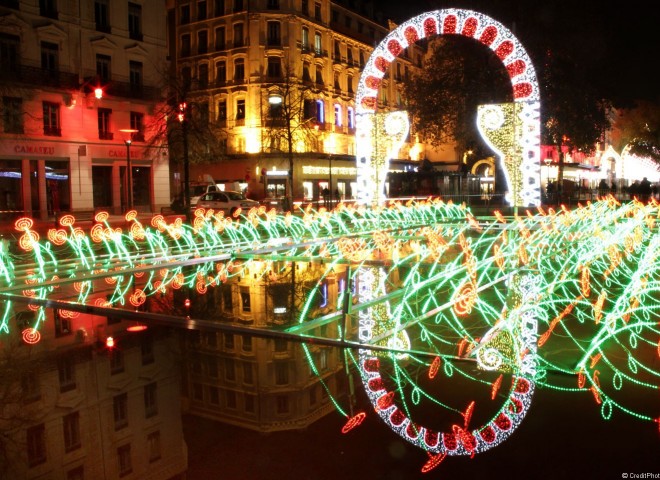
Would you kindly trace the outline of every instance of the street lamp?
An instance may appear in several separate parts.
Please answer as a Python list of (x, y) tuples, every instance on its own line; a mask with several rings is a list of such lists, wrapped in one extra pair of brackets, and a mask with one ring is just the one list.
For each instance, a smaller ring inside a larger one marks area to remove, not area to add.
[(120, 132), (127, 134), (128, 138), (124, 140), (127, 150), (127, 185), (128, 183), (127, 192), (127, 205), (129, 211), (133, 209), (133, 194), (132, 173), (132, 169), (130, 153), (130, 148), (132, 141), (133, 134), (138, 132), (138, 129), (120, 129)]

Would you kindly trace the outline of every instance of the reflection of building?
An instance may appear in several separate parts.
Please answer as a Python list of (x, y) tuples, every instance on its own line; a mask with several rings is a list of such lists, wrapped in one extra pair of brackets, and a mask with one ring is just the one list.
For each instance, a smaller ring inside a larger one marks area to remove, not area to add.
[[(347, 394), (348, 388), (339, 348), (310, 344), (309, 352), (318, 374), (314, 372), (307, 357), (300, 344), (277, 338), (261, 338), (226, 331), (222, 333), (193, 331), (187, 334), (184, 353), (184, 409), (192, 414), (264, 432), (304, 428), (335, 409), (327, 393), (337, 397)], [(242, 276), (215, 287), (209, 287), (207, 292), (191, 302), (191, 316), (221, 322), (228, 326), (260, 327), (271, 330), (293, 325), (294, 317), (291, 313), (291, 269), (281, 262), (251, 262)], [(346, 287), (345, 273), (340, 272), (324, 279), (318, 296), (314, 299), (307, 314), (311, 318), (330, 312), (337, 303), (338, 289)], [(295, 311), (300, 312), (309, 291), (319, 280), (322, 270), (312, 263), (300, 262), (296, 264), (295, 283)], [(338, 335), (336, 321), (307, 331), (307, 335), (336, 339)]]
[[(4, 18), (0, 27), (0, 86), (3, 118), (0, 133), (0, 211), (15, 211), (43, 218), (60, 211), (90, 210), (97, 207), (120, 212), (128, 203), (127, 151), (123, 129), (136, 129), (131, 148), (134, 205), (141, 210), (149, 211), (169, 204), (169, 169), (166, 149), (147, 148), (144, 141), (147, 128), (151, 126), (153, 106), (160, 96), (156, 87), (162, 80), (157, 71), (166, 59), (164, 2), (128, 3), (116, 7), (108, 1), (88, 2), (31, 2), (18, 1), (1, 3), (0, 14)], [(95, 87), (102, 88), (102, 98), (96, 98)]]
[[(222, 182), (248, 180), (248, 196), (255, 198), (286, 196), (289, 168), (288, 145), (292, 143), (294, 190), (294, 199), (317, 200), (325, 187), (344, 198), (352, 198), (355, 192), (355, 92), (360, 74), (375, 44), (381, 41), (389, 31), (389, 26), (374, 16), (374, 4), (358, 2), (362, 14), (345, 6), (346, 2), (324, 0), (293, 2), (275, 1), (264, 2), (199, 2), (175, 1), (170, 15), (176, 21), (176, 40), (172, 45), (178, 73), (190, 86), (190, 95), (207, 111), (210, 122), (215, 122), (225, 130), (227, 159), (191, 169), (193, 181), (205, 173)], [(401, 81), (415, 68), (421, 66), (422, 52), (415, 49), (392, 63), (388, 77), (381, 84), (378, 109), (382, 111), (401, 109)], [(281, 115), (282, 88), (292, 85), (297, 93), (304, 92), (298, 106), (301, 112), (288, 119), (296, 130), (293, 142), (283, 141), (272, 132), (284, 126)], [(415, 140), (402, 148), (398, 157), (413, 165), (427, 154)]]
[[(173, 479), (184, 474), (187, 467), (187, 452), (183, 437), (180, 404), (180, 375), (172, 351), (177, 347), (173, 335), (151, 329), (139, 334), (126, 332), (126, 323), (106, 318), (47, 308), (39, 328), (40, 338), (26, 331), (40, 315), (39, 311), (14, 311), (9, 333), (3, 332), (0, 347), (3, 353), (0, 365), (2, 390), (0, 401), (0, 429), (3, 435), (3, 460), (0, 464), (1, 478), (42, 479), (60, 478), (69, 480), (130, 478), (151, 479)], [(106, 347), (107, 336), (114, 336), (115, 348)]]

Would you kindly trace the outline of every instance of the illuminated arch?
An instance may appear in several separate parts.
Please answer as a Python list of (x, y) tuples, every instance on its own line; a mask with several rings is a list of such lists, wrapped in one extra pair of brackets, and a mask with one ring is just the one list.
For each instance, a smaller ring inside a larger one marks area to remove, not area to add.
[[(493, 123), (490, 115), (489, 128), (478, 128), (486, 141), (497, 153), (503, 163), (509, 193), (507, 197), (512, 205), (540, 205), (540, 150), (539, 89), (535, 71), (527, 53), (515, 36), (503, 25), (483, 14), (469, 10), (455, 9), (444, 9), (424, 13), (405, 22), (388, 34), (374, 50), (366, 64), (359, 81), (356, 97), (357, 193), (358, 201), (364, 204), (379, 203), (385, 200), (383, 188), (389, 160), (386, 149), (378, 148), (377, 131), (374, 127), (374, 116), (377, 106), (377, 95), (381, 82), (391, 63), (408, 47), (421, 39), (441, 35), (459, 35), (475, 39), (492, 50), (502, 62), (510, 77), (515, 105), (506, 121), (514, 123)], [(511, 133), (501, 142), (506, 133)]]

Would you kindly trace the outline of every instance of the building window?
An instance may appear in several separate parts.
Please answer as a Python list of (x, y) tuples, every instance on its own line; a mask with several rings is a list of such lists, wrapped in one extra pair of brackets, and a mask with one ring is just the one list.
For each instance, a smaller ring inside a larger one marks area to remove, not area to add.
[(207, 368), (208, 376), (212, 378), (218, 378), (218, 366), (216, 357), (212, 356), (211, 356), (207, 358)]
[[(234, 61), (234, 80), (237, 82), (241, 82), (243, 81), (245, 76), (244, 69), (244, 59), (240, 58)], [(244, 108), (243, 111), (243, 117), (240, 118), (245, 118), (244, 115)]]
[(335, 39), (334, 44), (334, 59), (336, 60), (340, 60), (341, 56), (341, 46), (339, 41)]
[(268, 63), (267, 74), (269, 78), (276, 79), (281, 78), (282, 74), (281, 69), (281, 59), (278, 57), (268, 57)]
[(225, 333), (224, 336), (224, 345), (225, 349), (232, 350), (233, 350), (235, 345), (234, 342), (234, 335), (231, 333)]
[[(220, 61), (216, 63), (215, 80), (216, 86), (222, 86), (226, 84), (227, 76), (227, 70), (225, 61)], [(225, 110), (225, 115), (223, 119), (226, 119), (226, 107)], [(224, 102), (226, 106), (226, 101), (224, 101)]]
[(317, 32), (315, 33), (314, 44), (314, 50), (317, 55), (321, 55), (322, 53), (322, 38), (321, 33)]
[(234, 12), (239, 12), (243, 10), (243, 0), (234, 0)]
[(246, 362), (244, 363), (243, 364), (243, 381), (244, 383), (249, 385), (253, 384), (253, 368), (251, 363), (250, 362)]
[(315, 11), (314, 16), (315, 20), (321, 21), (322, 17), (321, 14), (321, 3), (315, 2)]
[(239, 120), (244, 120), (245, 118), (245, 100), (243, 99), (238, 99), (236, 103), (236, 119)]
[(235, 367), (233, 359), (229, 358), (225, 359), (225, 379), (229, 381), (235, 381), (236, 379)]
[(347, 61), (349, 65), (352, 65), (353, 63), (353, 53), (352, 48), (348, 47), (347, 48)]
[(218, 406), (220, 402), (219, 401), (219, 396), (218, 387), (214, 386), (210, 386), (208, 387), (209, 397), (209, 402), (210, 404)]
[(267, 8), (270, 9), (279, 10), (280, 6), (280, 4), (279, 0), (268, 0), (267, 3)]
[(206, 340), (206, 344), (210, 347), (215, 348), (217, 347), (217, 334), (214, 332), (207, 332), (205, 335)]
[(128, 17), (129, 35), (131, 39), (137, 40), (141, 41), (143, 39), (142, 32), (142, 9), (141, 5), (133, 3), (128, 3)]
[(308, 0), (302, 0), (301, 3), (301, 11), (304, 15), (308, 16), (309, 14), (309, 7)]
[(341, 105), (337, 104), (335, 104), (334, 108), (335, 120), (335, 124), (338, 128), (342, 126), (342, 112)]
[(347, 15), (344, 20), (345, 26), (347, 28), (352, 28), (352, 19), (351, 17)]
[(334, 23), (338, 23), (339, 21), (340, 15), (338, 10), (334, 9), (332, 9), (331, 12), (331, 21)]
[(227, 107), (226, 100), (219, 100), (217, 106), (217, 118), (218, 122), (226, 122), (227, 118)]
[(287, 385), (289, 382), (289, 372), (288, 363), (282, 362), (278, 362), (280, 363), (275, 363), (275, 381), (276, 385)]
[(0, 67), (2, 67), (2, 71), (6, 73), (17, 72), (19, 64), (20, 38), (18, 36), (5, 34), (0, 33)]
[(66, 356), (58, 359), (58, 372), (60, 393), (62, 393), (76, 389), (75, 370), (75, 366), (73, 358), (74, 357)]
[(113, 140), (113, 134), (110, 130), (110, 121), (112, 110), (104, 108), (98, 108), (98, 125), (99, 139), (106, 140)]
[(137, 131), (132, 134), (132, 141), (144, 141), (144, 114), (137, 112), (130, 112), (130, 128)]
[(317, 85), (324, 85), (322, 71), (322, 66), (318, 65), (316, 67), (316, 77), (315, 81)]
[(132, 473), (131, 448), (130, 443), (125, 445), (121, 446), (117, 449), (118, 462), (119, 476), (122, 477)]
[(59, 48), (57, 44), (49, 42), (45, 42), (41, 41), (41, 68), (46, 71), (45, 73), (51, 76), (57, 73), (59, 69), (58, 59), (59, 53)]
[(43, 423), (27, 429), (27, 453), (29, 466), (32, 467), (46, 462), (46, 448), (45, 427)]
[(242, 338), (242, 347), (243, 351), (247, 352), (251, 352), (253, 349), (253, 341), (252, 336), (248, 335), (243, 335)]
[(154, 363), (155, 359), (153, 347), (153, 338), (149, 335), (144, 335), (141, 340), (141, 350), (142, 366)]
[[(222, 288), (223, 306), (223, 310), (229, 313), (233, 312), (233, 298), (231, 285), (224, 284)], [(242, 104), (243, 108), (243, 115), (244, 113), (244, 99)], [(238, 108), (238, 101), (237, 106)]]
[(35, 372), (27, 372), (21, 376), (21, 383), (22, 399), (24, 403), (30, 403), (39, 400), (41, 397), (40, 392), (39, 375)]
[(338, 91), (341, 89), (340, 86), (339, 76), (339, 72), (335, 71), (333, 80), (335, 90)]
[(207, 2), (205, 1), (199, 1), (197, 4), (197, 19), (200, 20), (205, 20), (207, 17)]
[(63, 417), (63, 431), (65, 452), (69, 452), (81, 447), (80, 430), (80, 419), (79, 412), (74, 412)]
[(233, 26), (233, 46), (236, 47), (241, 47), (244, 45), (243, 30), (243, 25), (242, 23), (238, 23)]
[(208, 64), (201, 64), (198, 68), (198, 86), (200, 89), (204, 89), (208, 88), (208, 83), (209, 73)]
[(3, 97), (3, 128), (5, 133), (24, 133), (23, 122), (23, 108), (22, 99), (17, 97)]
[(54, 318), (55, 334), (56, 338), (72, 334), (71, 333), (71, 319), (65, 316), (66, 312), (62, 313), (59, 309), (54, 309)]
[(274, 340), (274, 351), (277, 352), (286, 352), (288, 347), (288, 343), (287, 340), (278, 338)]
[(180, 52), (182, 57), (185, 57), (190, 56), (191, 52), (191, 39), (190, 34), (185, 34), (181, 36), (181, 48)]
[(283, 395), (279, 395), (276, 400), (277, 404), (276, 409), (278, 414), (285, 414), (289, 413), (289, 400), (287, 396)]
[(119, 430), (127, 426), (128, 424), (128, 414), (127, 410), (128, 406), (128, 400), (126, 392), (118, 395), (114, 396), (113, 401), (114, 429)]
[(255, 399), (253, 395), (245, 395), (244, 400), (244, 406), (245, 412), (250, 413), (254, 413), (255, 411)]
[(225, 11), (225, 1), (223, 0), (215, 0), (214, 3), (214, 10), (215, 16), (223, 16)]
[(44, 135), (49, 136), (61, 136), (60, 121), (59, 122), (60, 112), (60, 108), (59, 103), (43, 102), (43, 113), (44, 131)]
[(160, 459), (161, 455), (160, 432), (156, 431), (151, 433), (147, 436), (147, 446), (149, 462), (151, 463)]
[(142, 87), (143, 71), (143, 66), (142, 62), (134, 61), (129, 61), (129, 79), (130, 87), (132, 92), (137, 92), (141, 91)]
[(241, 287), (241, 291), (240, 292), (241, 298), (242, 312), (250, 312), (251, 310), (251, 303), (250, 292), (249, 287)]
[(267, 24), (267, 46), (277, 46), (281, 45), (280, 22), (276, 21), (268, 21)]
[(182, 5), (180, 11), (180, 24), (186, 24), (190, 23), (190, 6), (188, 5)]
[(348, 93), (352, 94), (353, 92), (353, 77), (352, 75), (348, 75), (347, 78), (347, 87)]
[(116, 348), (109, 352), (110, 371), (111, 375), (119, 374), (124, 372), (124, 360), (122, 351)]
[(187, 67), (182, 67), (181, 72), (181, 77), (184, 88), (189, 89), (191, 85), (192, 79), (192, 73), (191, 68), (186, 66)]
[(109, 10), (109, 0), (96, 0), (94, 3), (94, 9), (96, 30), (101, 32), (110, 33)]
[(153, 382), (144, 386), (144, 398), (145, 418), (149, 418), (154, 416), (158, 414), (157, 393), (157, 383)]
[(111, 57), (106, 55), (96, 54), (96, 73), (98, 77), (100, 82), (106, 83), (110, 81), (111, 75)]
[(306, 27), (302, 27), (301, 42), (301, 46), (303, 51), (308, 51), (309, 49), (309, 29)]
[(355, 124), (354, 111), (352, 107), (347, 107), (347, 112), (348, 128), (355, 128)]
[(198, 50), (198, 54), (204, 54), (208, 52), (208, 32), (207, 30), (203, 30), (198, 32), (197, 42)]
[(225, 27), (217, 27), (215, 30), (215, 49), (218, 50), (224, 50), (226, 47), (226, 41), (225, 39), (226, 31)]
[(227, 408), (236, 409), (237, 404), (236, 399), (236, 393), (232, 390), (226, 390), (225, 393), (226, 400), (226, 404)]
[(320, 99), (315, 101), (316, 107), (316, 119), (318, 123), (318, 124), (322, 125), (325, 123), (324, 112), (324, 104), (323, 100)]
[(58, 18), (57, 8), (56, 4), (56, 0), (39, 0), (40, 16), (56, 19)]

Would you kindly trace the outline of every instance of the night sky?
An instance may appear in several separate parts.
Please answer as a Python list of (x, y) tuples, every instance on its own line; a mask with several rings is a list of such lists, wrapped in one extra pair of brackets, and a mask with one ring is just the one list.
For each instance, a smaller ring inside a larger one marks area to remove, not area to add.
[(401, 22), (427, 11), (444, 8), (464, 8), (478, 11), (488, 15), (516, 33), (532, 58), (537, 56), (536, 51), (542, 48), (569, 48), (573, 53), (577, 68), (587, 68), (589, 76), (607, 98), (620, 102), (638, 99), (659, 99), (656, 73), (660, 51), (656, 27), (657, 15), (652, 14), (648, 3), (635, 0), (613, 5), (609, 2), (556, 0), (543, 2), (524, 0), (458, 0), (453, 2), (437, 0), (382, 0), (375, 2), (376, 10), (381, 10), (389, 17)]

